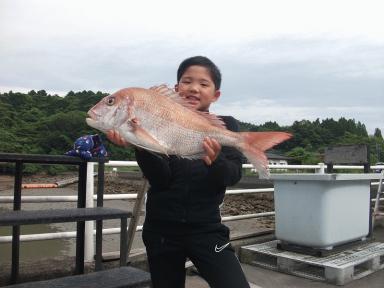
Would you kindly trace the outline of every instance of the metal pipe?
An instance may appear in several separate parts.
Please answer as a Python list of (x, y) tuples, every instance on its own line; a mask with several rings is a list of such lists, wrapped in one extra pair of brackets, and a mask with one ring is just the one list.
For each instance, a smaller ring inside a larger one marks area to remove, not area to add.
[[(269, 169), (321, 169), (325, 167), (324, 163), (317, 163), (319, 164), (309, 165), (287, 165), (279, 164), (269, 165)], [(128, 166), (126, 167), (138, 167), (138, 165), (136, 161), (110, 161), (104, 164), (107, 166), (116, 167)], [(356, 166), (344, 165), (334, 165), (334, 169), (364, 169), (363, 165)], [(246, 169), (249, 168), (251, 169), (254, 168), (252, 164), (243, 164), (242, 167)], [(369, 168), (374, 169), (378, 169), (383, 168), (383, 165), (375, 165), (377, 166), (372, 166)]]
[[(37, 234), (33, 234), (21, 235), (20, 237), (20, 241), (23, 242), (28, 242), (46, 240), (67, 239), (76, 237), (76, 231), (68, 231), (66, 232), (44, 233)], [(103, 231), (103, 235), (109, 235), (116, 234), (120, 233), (120, 228), (108, 228), (101, 231)], [(11, 243), (12, 241), (12, 236), (1, 236), (0, 239), (0, 244), (3, 243)], [(136, 232), (138, 232), (142, 230), (142, 226), (137, 226)], [(96, 234), (96, 230), (93, 230), (93, 236), (97, 235)]]
[[(72, 238), (76, 237), (76, 231), (72, 231), (68, 232), (46, 233), (36, 234), (20, 235), (20, 241), (23, 242), (35, 241), (44, 240), (48, 240), (59, 239)], [(222, 217), (222, 221), (224, 222), (238, 220), (256, 218), (271, 216), (275, 216), (275, 212), (267, 212), (251, 214), (232, 216)], [(103, 229), (103, 235), (107, 235), (116, 234), (120, 233), (120, 228), (109, 228), (107, 229)], [(0, 236), (0, 243), (8, 243), (12, 241), (12, 236)], [(136, 232), (142, 231), (142, 226), (137, 226)], [(93, 230), (93, 236), (97, 235), (96, 234), (96, 230)], [(91, 220), (86, 222), (92, 222)]]
[[(269, 165), (270, 170), (271, 169), (321, 169), (323, 165), (322, 166), (323, 163), (308, 165), (291, 165), (277, 164)], [(105, 166), (118, 167), (126, 166), (129, 167), (138, 167), (138, 165), (136, 161), (110, 161), (104, 165), (107, 165)], [(363, 165), (356, 166), (344, 165), (334, 165), (334, 169), (364, 169)], [(242, 168), (248, 169), (246, 168), (254, 168), (252, 164), (244, 164), (243, 163)], [(379, 165), (380, 166), (371, 166), (371, 170), (372, 169), (383, 167)]]
[[(93, 235), (94, 225), (94, 221), (85, 221), (85, 237), (84, 258), (85, 262), (89, 263), (93, 262), (95, 250), (94, 246)], [(94, 208), (94, 162), (87, 162), (87, 172), (86, 195), (86, 208)], [(76, 199), (77, 202), (77, 196)]]
[[(75, 274), (84, 274), (85, 246), (85, 241), (84, 243), (85, 235), (85, 221), (77, 221), (76, 251), (75, 253), (76, 255)], [(88, 167), (86, 162), (79, 164), (78, 178), (79, 176), (78, 189), (78, 197), (77, 208), (86, 208), (86, 194), (87, 178), (86, 180), (87, 174), (87, 169)]]
[[(378, 200), (374, 199), (371, 199), (372, 202), (376, 202)], [(379, 201), (384, 201), (384, 198), (379, 198)]]
[[(77, 196), (25, 196), (21, 198), (23, 203), (38, 203), (45, 202), (43, 203), (58, 202), (77, 202)], [(104, 200), (132, 200), (137, 199), (137, 194), (115, 194), (110, 197), (104, 197)], [(244, 191), (246, 190), (237, 192), (237, 190), (227, 190), (227, 195), (245, 194), (250, 193), (260, 193), (273, 192), (273, 190), (273, 188), (267, 188), (264, 190), (271, 189), (267, 191), (252, 191), (257, 189), (249, 189), (250, 191)], [(0, 196), (0, 203), (13, 203), (13, 196)], [(373, 183), (372, 186), (376, 186)], [(384, 198), (380, 198), (382, 201)], [(376, 201), (373, 198), (372, 201)]]
[(105, 163), (106, 166), (119, 167), (123, 166), (132, 167), (138, 167), (138, 165), (136, 161), (110, 161), (107, 163)]
[(258, 218), (262, 217), (273, 216), (275, 215), (275, 212), (262, 212), (264, 213), (260, 213), (250, 214), (240, 215), (232, 216), (222, 217), (222, 221), (225, 222), (239, 220), (254, 218)]
[[(96, 241), (95, 247), (96, 251), (95, 266), (95, 271), (99, 271), (103, 269), (102, 260), (102, 237), (103, 221), (101, 220), (97, 220), (96, 223), (96, 238), (95, 243)], [(98, 173), (97, 194), (97, 207), (103, 207), (104, 201), (103, 197), (104, 191), (104, 171), (105, 165), (104, 161), (98, 163)], [(93, 177), (91, 181), (94, 181)]]
[[(16, 284), (19, 274), (19, 269), (20, 235), (20, 226), (17, 225), (12, 227), (12, 256), (11, 279), (11, 284)], [(23, 163), (20, 161), (16, 161), (15, 166), (14, 192), (13, 211), (17, 211), (21, 209), (21, 193), (22, 177)]]
[(262, 188), (258, 189), (241, 189), (227, 190), (225, 194), (228, 195), (242, 194), (253, 193), (259, 193), (274, 192), (274, 188)]
[[(22, 203), (30, 203), (51, 202), (77, 202), (77, 196), (73, 196), (67, 195), (69, 196), (23, 196), (21, 197)], [(137, 198), (137, 194), (108, 194), (104, 196), (104, 200), (133, 200)], [(13, 203), (13, 196), (0, 196), (0, 203)], [(95, 201), (97, 200), (97, 196), (93, 194), (92, 200)], [(94, 207), (92, 206), (86, 206), (89, 207)]]
[[(31, 203), (52, 202), (77, 202), (77, 196), (21, 196), (22, 203)], [(260, 193), (273, 192), (275, 188), (261, 188), (259, 189), (231, 189), (226, 191), (226, 195), (242, 194), (251, 193)], [(104, 195), (104, 200), (134, 200), (138, 198), (136, 192), (131, 194), (108, 194)], [(0, 203), (13, 203), (13, 196), (0, 196)], [(379, 182), (372, 182), (370, 186), (375, 186), (379, 185)], [(93, 195), (93, 201), (97, 201), (97, 195)], [(91, 204), (87, 204), (87, 208), (88, 207), (94, 207), (89, 205)], [(89, 200), (87, 197), (87, 203), (91, 203)], [(87, 184), (87, 188), (92, 186)]]

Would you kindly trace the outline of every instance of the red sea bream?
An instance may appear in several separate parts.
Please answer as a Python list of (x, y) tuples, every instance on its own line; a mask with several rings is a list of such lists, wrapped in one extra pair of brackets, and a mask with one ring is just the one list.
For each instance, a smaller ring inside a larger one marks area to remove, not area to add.
[(167, 155), (176, 155), (191, 159), (199, 159), (204, 155), (203, 142), (206, 137), (214, 138), (223, 146), (231, 146), (241, 151), (258, 171), (261, 177), (268, 177), (268, 162), (264, 151), (290, 138), (291, 134), (283, 132), (233, 132), (227, 129), (219, 117), (207, 112), (202, 112), (191, 109), (183, 97), (165, 86), (158, 86), (150, 89), (136, 88), (125, 88), (105, 97), (88, 111), (87, 123), (92, 127), (106, 133), (113, 130), (117, 132), (129, 143), (148, 150)]

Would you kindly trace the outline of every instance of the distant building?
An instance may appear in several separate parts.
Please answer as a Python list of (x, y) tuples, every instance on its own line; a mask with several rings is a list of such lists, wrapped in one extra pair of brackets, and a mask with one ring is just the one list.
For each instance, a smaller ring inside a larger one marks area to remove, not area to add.
[[(265, 153), (268, 159), (268, 163), (270, 167), (274, 165), (288, 165), (288, 161), (293, 160), (292, 158), (281, 155), (271, 152), (267, 152)], [(288, 169), (280, 168), (274, 168), (274, 170), (272, 171), (279, 172), (286, 172), (287, 170)], [(250, 162), (246, 159), (248, 158), (243, 157), (243, 163), (246, 164)], [(252, 172), (256, 172), (257, 170), (253, 168), (251, 170)]]
[(288, 161), (292, 158), (281, 155), (280, 155), (273, 153), (267, 152), (266, 155), (268, 159), (269, 165), (288, 165)]

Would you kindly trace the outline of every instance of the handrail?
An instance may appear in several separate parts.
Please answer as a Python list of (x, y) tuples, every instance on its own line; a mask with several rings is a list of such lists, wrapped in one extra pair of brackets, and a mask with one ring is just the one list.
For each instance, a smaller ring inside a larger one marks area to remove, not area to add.
[[(77, 202), (77, 196), (68, 195), (70, 196), (22, 196), (21, 199), (23, 203), (40, 203), (63, 202)], [(260, 188), (256, 189), (241, 189), (227, 190), (225, 194), (228, 195), (249, 194), (256, 193), (267, 193), (274, 192), (274, 188)], [(137, 193), (130, 194), (104, 194), (104, 200), (133, 200), (137, 199)], [(0, 196), (0, 203), (13, 203), (13, 196)], [(378, 186), (380, 182), (372, 182), (370, 186)], [(97, 201), (97, 195), (93, 195), (93, 201)], [(381, 197), (380, 200), (384, 200)], [(376, 201), (373, 198), (372, 201)]]
[[(20, 241), (31, 241), (55, 239), (70, 238), (76, 237), (76, 231), (71, 231), (67, 232), (46, 233), (21, 235)], [(54, 202), (73, 202), (77, 201), (77, 196), (22, 196), (22, 202), (27, 203)], [(282, 164), (269, 165), (270, 170), (302, 170), (313, 169), (320, 174), (324, 173), (325, 165), (322, 163), (314, 165), (280, 165)], [(87, 207), (91, 206), (97, 198), (93, 191), (94, 184), (93, 167), (96, 163), (88, 163), (88, 168), (87, 185)], [(274, 216), (275, 211), (266, 212), (222, 217), (222, 222), (261, 217)], [(250, 193), (270, 193), (274, 191), (274, 188), (262, 188), (260, 189), (230, 189), (226, 191), (226, 195), (232, 195)], [(130, 194), (104, 194), (104, 200), (132, 200), (137, 199), (137, 193)], [(93, 237), (88, 234), (94, 235), (93, 223), (89, 221), (87, 230), (88, 236), (88, 258), (93, 256)], [(121, 167), (138, 167), (137, 161), (110, 161), (104, 166)], [(363, 165), (358, 166), (334, 165), (333, 169), (342, 169), (349, 170), (364, 169)], [(103, 235), (120, 233), (120, 228), (103, 229)], [(0, 203), (13, 203), (13, 196), (0, 196)], [(0, 243), (6, 243), (11, 242), (12, 236), (0, 236)], [(252, 164), (243, 164), (243, 169), (253, 168)], [(383, 169), (383, 165), (371, 166), (371, 169)], [(137, 226), (135, 232), (142, 230), (142, 226)], [(372, 182), (371, 185), (379, 185), (379, 182)], [(379, 198), (381, 202), (384, 198)], [(376, 199), (372, 199), (374, 202)]]

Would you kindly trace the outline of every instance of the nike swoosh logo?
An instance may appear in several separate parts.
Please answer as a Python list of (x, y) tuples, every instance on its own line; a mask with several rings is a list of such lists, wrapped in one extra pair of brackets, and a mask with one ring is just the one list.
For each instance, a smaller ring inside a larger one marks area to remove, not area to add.
[(215, 249), (215, 252), (219, 253), (220, 252), (227, 247), (230, 243), (227, 243), (222, 246), (218, 247), (216, 243)]

